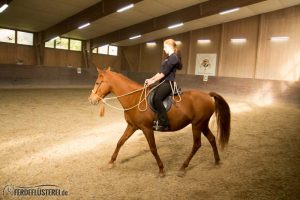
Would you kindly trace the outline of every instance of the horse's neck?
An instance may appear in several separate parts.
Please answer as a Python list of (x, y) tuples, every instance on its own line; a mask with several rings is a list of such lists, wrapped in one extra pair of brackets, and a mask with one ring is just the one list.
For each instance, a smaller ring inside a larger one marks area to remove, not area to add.
[[(123, 107), (124, 108), (126, 108), (134, 106), (134, 104), (136, 104), (140, 96), (141, 92), (142, 91), (134, 92), (135, 91), (142, 89), (142, 86), (129, 79), (122, 76), (118, 74), (113, 77), (113, 81), (111, 82), (115, 83), (111, 85), (112, 87), (112, 91), (117, 97), (120, 96), (127, 94), (126, 96), (118, 98), (119, 101)], [(132, 92), (133, 92), (135, 93), (129, 94)]]
[(142, 86), (138, 86), (140, 87), (129, 85), (131, 86), (121, 83), (118, 84), (118, 85), (112, 88), (112, 92), (117, 96), (119, 96), (130, 93), (134, 91), (138, 90), (142, 88)]

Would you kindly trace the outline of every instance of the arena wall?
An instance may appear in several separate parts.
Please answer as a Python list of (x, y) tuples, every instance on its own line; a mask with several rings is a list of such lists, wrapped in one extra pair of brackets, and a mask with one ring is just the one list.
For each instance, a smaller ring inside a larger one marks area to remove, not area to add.
[[(181, 42), (178, 46), (181, 50), (183, 64), (184, 68), (178, 74), (195, 74), (196, 54), (217, 54), (217, 63), (215, 75), (221, 77), (228, 77), (257, 79), (274, 80), (296, 81), (300, 80), (300, 9), (300, 5), (296, 6), (239, 20), (229, 22), (168, 37)], [(164, 39), (156, 40), (157, 46), (148, 46), (143, 44), (122, 48), (122, 66), (126, 66), (126, 70), (142, 72), (154, 72), (158, 71), (160, 63), (163, 59), (162, 44)], [(289, 41), (279, 42), (274, 42), (270, 40), (274, 36), (285, 36), (289, 37)], [(242, 44), (235, 44), (231, 42), (230, 38), (244, 38), (248, 40)], [(198, 39), (210, 39), (212, 43), (203, 45), (197, 42)]]

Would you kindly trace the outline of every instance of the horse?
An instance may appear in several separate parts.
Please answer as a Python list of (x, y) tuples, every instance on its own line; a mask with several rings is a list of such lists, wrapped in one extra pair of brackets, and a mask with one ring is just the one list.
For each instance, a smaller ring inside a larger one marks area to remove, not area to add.
[[(199, 90), (187, 90), (182, 93), (180, 102), (176, 101), (167, 114), (169, 121), (169, 130), (170, 132), (179, 130), (192, 123), (193, 143), (192, 151), (182, 165), (179, 171), (183, 176), (191, 160), (201, 146), (201, 132), (207, 138), (212, 148), (215, 161), (215, 165), (219, 163), (220, 159), (215, 137), (208, 126), (211, 117), (214, 112), (216, 116), (218, 135), (218, 140), (222, 149), (228, 144), (230, 133), (230, 125), (231, 117), (229, 105), (222, 96), (214, 92), (205, 93)], [(157, 163), (159, 170), (159, 175), (163, 177), (165, 175), (164, 166), (157, 151), (153, 128), (153, 122), (155, 118), (155, 113), (149, 107), (145, 107), (147, 103), (146, 98), (140, 99), (146, 96), (145, 90), (149, 92), (149, 88), (143, 86), (121, 74), (108, 69), (98, 69), (98, 76), (92, 91), (88, 99), (91, 104), (97, 105), (100, 101), (104, 101), (106, 96), (112, 92), (117, 98), (124, 110), (124, 116), (127, 123), (127, 127), (118, 142), (109, 162), (109, 168), (114, 167), (114, 163), (123, 144), (132, 136), (135, 131), (140, 130), (142, 131), (149, 145), (151, 151)], [(140, 104), (144, 104), (144, 110), (139, 109)]]

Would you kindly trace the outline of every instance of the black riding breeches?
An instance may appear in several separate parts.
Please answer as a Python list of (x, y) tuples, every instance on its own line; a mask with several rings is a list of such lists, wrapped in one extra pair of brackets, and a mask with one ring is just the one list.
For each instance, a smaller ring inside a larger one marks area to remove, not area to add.
[(154, 105), (156, 108), (158, 112), (158, 121), (159, 125), (166, 126), (168, 126), (169, 125), (166, 108), (165, 108), (163, 104), (163, 100), (167, 97), (172, 93), (172, 88), (171, 90), (170, 82), (166, 80), (162, 84), (157, 87), (155, 92), (154, 99)]

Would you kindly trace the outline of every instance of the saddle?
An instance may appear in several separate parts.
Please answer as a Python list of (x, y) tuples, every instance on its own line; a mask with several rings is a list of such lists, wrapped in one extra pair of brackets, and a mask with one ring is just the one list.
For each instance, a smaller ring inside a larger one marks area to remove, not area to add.
[[(147, 101), (149, 106), (152, 111), (156, 113), (158, 112), (154, 104), (154, 97), (153, 99), (156, 90), (152, 90), (149, 94), (147, 98)], [(167, 113), (170, 110), (173, 102), (173, 94), (171, 93), (170, 95), (166, 97), (163, 101), (163, 104), (166, 109)], [(178, 90), (178, 92), (175, 92), (174, 96), (182, 95), (181, 94), (182, 92), (180, 87)]]

